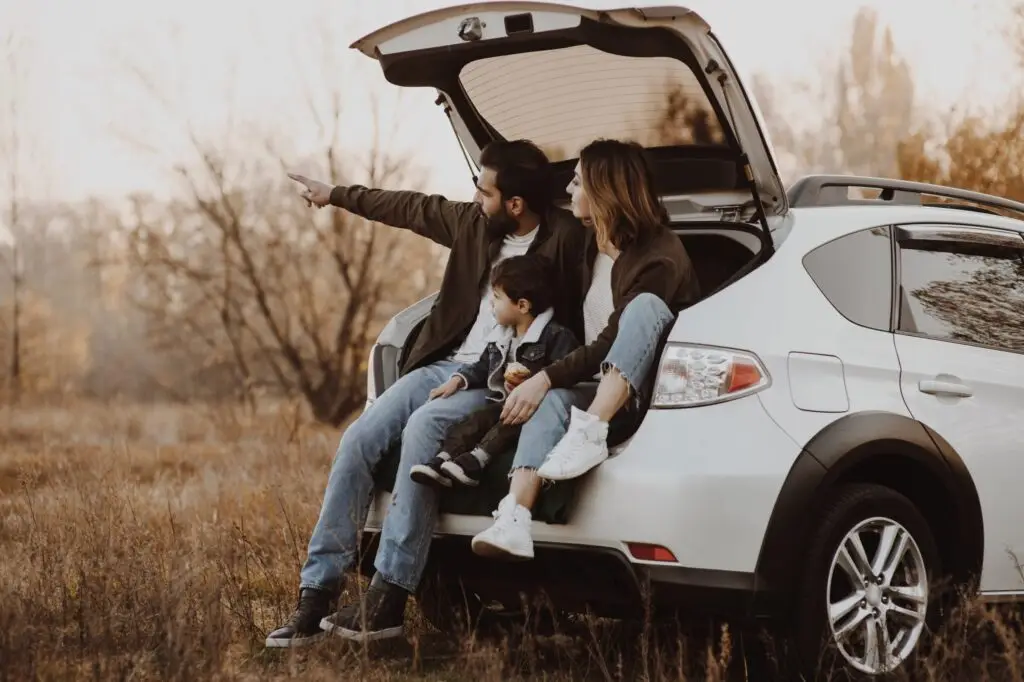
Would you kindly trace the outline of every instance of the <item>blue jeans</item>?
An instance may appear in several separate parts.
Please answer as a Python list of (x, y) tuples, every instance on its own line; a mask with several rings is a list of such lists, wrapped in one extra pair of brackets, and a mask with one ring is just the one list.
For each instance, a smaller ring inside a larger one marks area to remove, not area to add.
[(415, 591), (425, 564), (437, 514), (437, 493), (430, 487), (416, 484), (409, 477), (410, 467), (426, 462), (437, 454), (439, 444), (448, 426), (486, 403), (486, 390), (461, 391), (448, 398), (427, 402), (429, 392), (446, 381), (459, 365), (451, 361), (441, 361), (408, 373), (390, 387), (350, 425), (343, 435), (331, 468), (319, 517), (309, 542), (307, 559), (301, 571), (301, 587), (335, 591), (341, 590), (344, 575), (354, 564), (373, 489), (373, 470), (394, 443), (401, 439), (401, 457), (390, 507), (384, 522), (375, 565), (382, 578), (409, 591)]
[[(645, 293), (637, 296), (626, 306), (620, 317), (617, 335), (602, 366), (602, 374), (614, 367), (629, 382), (635, 393), (639, 391), (656, 359), (657, 345), (663, 333), (674, 321), (676, 316), (661, 299), (654, 295)], [(566, 433), (572, 407), (584, 408), (593, 400), (597, 387), (597, 383), (582, 383), (570, 389), (554, 389), (547, 394), (535, 413), (523, 426), (512, 469), (537, 469), (542, 465), (550, 452)]]

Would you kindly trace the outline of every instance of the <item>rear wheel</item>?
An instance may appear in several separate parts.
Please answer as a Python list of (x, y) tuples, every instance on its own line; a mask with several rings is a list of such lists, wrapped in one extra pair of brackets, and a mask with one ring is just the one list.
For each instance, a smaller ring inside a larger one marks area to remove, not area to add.
[(873, 678), (909, 668), (926, 634), (929, 617), (934, 614), (935, 596), (931, 586), (941, 573), (939, 554), (928, 522), (908, 498), (889, 488), (873, 484), (858, 484), (842, 487), (821, 513), (821, 521), (809, 547), (809, 556), (799, 593), (798, 643), (801, 666), (825, 679), (839, 668), (854, 678)]

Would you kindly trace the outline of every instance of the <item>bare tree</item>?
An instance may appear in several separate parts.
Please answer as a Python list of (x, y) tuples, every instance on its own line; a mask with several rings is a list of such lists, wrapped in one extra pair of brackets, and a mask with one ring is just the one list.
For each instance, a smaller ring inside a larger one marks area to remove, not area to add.
[[(136, 198), (128, 226), (128, 256), (138, 275), (135, 302), (148, 313), (154, 343), (170, 352), (186, 348), (205, 354), (204, 366), (196, 368), (196, 379), (230, 376), (240, 397), (252, 402), (263, 391), (301, 394), (318, 420), (337, 425), (364, 404), (366, 354), (376, 332), (391, 313), (434, 288), (439, 272), (438, 255), (413, 236), (370, 223), (340, 210), (310, 212), (284, 175), (288, 155), (279, 136), (253, 133), (245, 153), (211, 141), (185, 117), (179, 120), (195, 160), (178, 164), (174, 170), (186, 191), (184, 198), (167, 205)], [(408, 159), (390, 153), (385, 144), (391, 135), (377, 126), (360, 164), (343, 151), (341, 123), (343, 86), (325, 77), (326, 88), (305, 88), (306, 123), (316, 128), (322, 145), (318, 153), (304, 161), (303, 168), (317, 166), (333, 184), (359, 183), (377, 187), (393, 187), (411, 182)], [(132, 68), (139, 83), (166, 107), (173, 105), (144, 70)]]
[(801, 173), (840, 172), (869, 175), (892, 176), (897, 172), (898, 144), (915, 129), (915, 90), (910, 66), (897, 50), (889, 28), (882, 26), (874, 10), (863, 8), (855, 16), (847, 46), (832, 66), (826, 68), (820, 84), (796, 84), (786, 87), (771, 83), (762, 76), (754, 79), (753, 90), (762, 108), (773, 141), (782, 153), (790, 157), (793, 170)]
[(1009, 13), (1008, 20), (1004, 26), (1005, 36), (1016, 55), (1020, 67), (1024, 68), (1024, 2), (1019, 0), (1015, 0), (1009, 4)]
[(24, 273), (18, 234), (21, 220), (22, 133), (20, 99), (24, 84), (25, 72), (19, 59), (20, 41), (17, 33), (11, 32), (4, 38), (2, 67), (5, 75), (3, 118), (6, 122), (1, 150), (5, 175), (4, 182), (7, 198), (4, 214), (10, 239), (7, 260), (11, 289), (10, 337), (9, 356), (7, 360), (9, 397), (15, 402), (19, 399), (22, 386), (22, 331), (21, 310)]
[(861, 9), (855, 17), (849, 50), (835, 74), (837, 95), (836, 108), (839, 148), (843, 151), (845, 166), (855, 174), (895, 175), (897, 168), (897, 152), (900, 141), (912, 132), (914, 111), (914, 84), (910, 68), (906, 61), (896, 50), (890, 29), (881, 27), (877, 15), (872, 10)]
[(660, 146), (681, 145), (707, 145), (724, 143), (724, 134), (713, 112), (706, 103), (705, 99), (691, 96), (680, 83), (670, 81), (665, 84), (665, 99), (655, 127), (651, 132), (648, 144)]

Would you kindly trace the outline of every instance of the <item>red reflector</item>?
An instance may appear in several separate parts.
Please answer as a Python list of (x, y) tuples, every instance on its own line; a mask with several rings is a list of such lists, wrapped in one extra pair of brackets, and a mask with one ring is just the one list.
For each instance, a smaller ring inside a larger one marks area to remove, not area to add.
[(627, 543), (627, 547), (634, 558), (645, 561), (670, 562), (675, 563), (678, 561), (671, 551), (664, 547), (656, 545), (641, 543)]

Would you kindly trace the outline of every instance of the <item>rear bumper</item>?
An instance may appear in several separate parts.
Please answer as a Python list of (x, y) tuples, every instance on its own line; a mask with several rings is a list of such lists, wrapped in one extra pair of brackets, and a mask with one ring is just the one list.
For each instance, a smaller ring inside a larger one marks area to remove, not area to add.
[[(800, 450), (768, 416), (756, 395), (734, 401), (690, 410), (649, 410), (636, 434), (609, 459), (577, 482), (566, 523), (546, 523), (535, 519), (531, 530), (535, 543), (607, 549), (629, 558), (626, 543), (642, 543), (666, 547), (678, 560), (677, 566), (725, 574), (752, 574), (756, 568), (767, 525), (783, 483)], [(500, 497), (480, 515), (442, 513), (436, 528), (436, 537), (471, 537), (493, 523), (489, 512), (495, 508)], [(370, 509), (367, 530), (380, 530), (391, 496), (379, 493)]]
[[(470, 549), (470, 537), (442, 536), (434, 539), (427, 570), (441, 572), (460, 581), (466, 588), (490, 600), (519, 604), (524, 595), (540, 596), (558, 610), (617, 618), (644, 617), (648, 609), (657, 617), (699, 618), (706, 616), (717, 616), (752, 621), (767, 614), (762, 605), (769, 601), (757, 592), (754, 574), (686, 568), (676, 565), (633, 564), (623, 553), (609, 548), (539, 542), (535, 544), (535, 558), (528, 562), (498, 562), (475, 555)], [(378, 534), (367, 532), (363, 537), (361, 573), (372, 576)]]
[[(432, 544), (431, 561), (481, 594), (504, 603), (518, 603), (520, 592), (543, 593), (562, 610), (611, 616), (643, 616), (646, 604), (682, 617), (697, 615), (727, 616), (738, 619), (775, 615), (777, 600), (759, 589), (763, 585), (755, 577), (767, 525), (783, 483), (800, 450), (766, 413), (758, 395), (696, 409), (650, 410), (635, 434), (606, 461), (579, 481), (566, 523), (533, 522), (531, 530), (535, 545), (535, 560), (506, 564), (478, 557), (470, 550), (471, 537), (493, 523), (489, 515), (441, 514)], [(629, 553), (630, 542), (666, 547), (676, 559), (675, 564), (640, 560)], [(371, 507), (364, 537), (374, 543), (391, 496), (378, 494)], [(372, 573), (373, 548), (363, 569)]]

